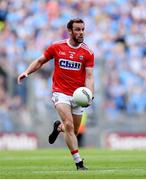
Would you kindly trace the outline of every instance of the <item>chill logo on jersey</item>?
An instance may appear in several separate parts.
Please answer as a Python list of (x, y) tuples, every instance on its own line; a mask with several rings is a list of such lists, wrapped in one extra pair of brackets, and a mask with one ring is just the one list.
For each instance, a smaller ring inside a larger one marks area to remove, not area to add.
[(61, 59), (60, 58), (59, 63), (60, 68), (64, 69), (73, 70), (80, 70), (81, 69), (81, 65), (82, 63), (69, 60), (65, 59)]

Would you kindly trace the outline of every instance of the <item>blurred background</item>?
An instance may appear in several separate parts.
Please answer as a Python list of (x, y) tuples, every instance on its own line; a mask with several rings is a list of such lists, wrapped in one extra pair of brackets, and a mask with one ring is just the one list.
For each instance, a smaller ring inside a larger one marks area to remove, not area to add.
[(95, 67), (94, 71), (95, 81), (95, 98), (92, 106), (87, 109), (84, 115), (79, 137), (79, 146), (89, 147), (104, 148), (121, 149), (146, 148), (146, 50), (146, 0), (140, 0), (55, 0), (0, 0), (0, 150), (13, 149), (33, 149), (46, 147), (65, 147), (64, 141), (62, 136), (59, 137), (53, 146), (48, 145), (48, 134), (51, 132), (53, 123), (58, 117), (54, 109), (51, 99), (51, 76), (53, 68), (53, 61), (46, 64), (42, 69), (25, 80), (22, 85), (17, 85), (17, 76), (24, 71), (33, 60), (41, 55), (46, 47), (51, 43), (68, 37), (66, 26), (67, 22), (72, 18), (82, 18), (86, 24), (86, 32), (85, 43), (94, 51), (95, 57)]

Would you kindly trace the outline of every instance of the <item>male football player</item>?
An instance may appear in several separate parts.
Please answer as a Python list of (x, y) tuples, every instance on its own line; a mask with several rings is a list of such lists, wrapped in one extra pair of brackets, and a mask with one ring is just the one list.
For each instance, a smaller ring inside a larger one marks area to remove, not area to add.
[(84, 42), (84, 36), (85, 24), (82, 19), (73, 19), (68, 22), (67, 27), (69, 35), (69, 39), (61, 40), (63, 41), (56, 42), (51, 45), (44, 51), (43, 55), (31, 63), (27, 69), (23, 73), (18, 76), (18, 83), (20, 84), (23, 79), (27, 77), (32, 73), (38, 70), (46, 63), (50, 60), (54, 58), (54, 69), (52, 91), (53, 92), (52, 99), (56, 109), (62, 121), (56, 121), (54, 124), (53, 130), (48, 139), (50, 144), (53, 144), (60, 132), (63, 132), (65, 141), (72, 155), (76, 165), (77, 170), (88, 170), (84, 165), (79, 153), (78, 146), (77, 138), (76, 138), (81, 121), (83, 110), (83, 108), (79, 106), (74, 102), (72, 97), (74, 90), (80, 87), (85, 86), (91, 90), (94, 94), (94, 82), (93, 75), (94, 57), (93, 53)]

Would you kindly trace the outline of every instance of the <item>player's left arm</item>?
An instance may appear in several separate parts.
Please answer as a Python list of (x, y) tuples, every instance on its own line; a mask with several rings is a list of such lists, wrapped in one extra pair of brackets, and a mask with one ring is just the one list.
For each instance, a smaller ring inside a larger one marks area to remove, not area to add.
[(94, 61), (94, 53), (90, 51), (91, 52), (87, 54), (87, 56), (85, 64), (86, 77), (85, 78), (85, 86), (91, 90), (93, 98), (94, 96), (94, 77), (93, 73)]
[(85, 82), (85, 86), (90, 89), (93, 95), (94, 98), (94, 80), (93, 71), (93, 67), (86, 67), (86, 75)]

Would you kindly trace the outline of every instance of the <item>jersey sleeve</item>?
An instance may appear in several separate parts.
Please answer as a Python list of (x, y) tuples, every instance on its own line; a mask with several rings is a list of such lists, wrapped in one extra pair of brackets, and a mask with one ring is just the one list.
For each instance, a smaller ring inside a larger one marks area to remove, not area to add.
[(86, 60), (85, 65), (85, 67), (93, 67), (94, 65), (94, 53), (89, 53)]
[(54, 47), (55, 46), (52, 45), (48, 46), (48, 48), (43, 52), (45, 53), (43, 53), (46, 58), (46, 59), (51, 60), (49, 59), (53, 59), (54, 55)]

